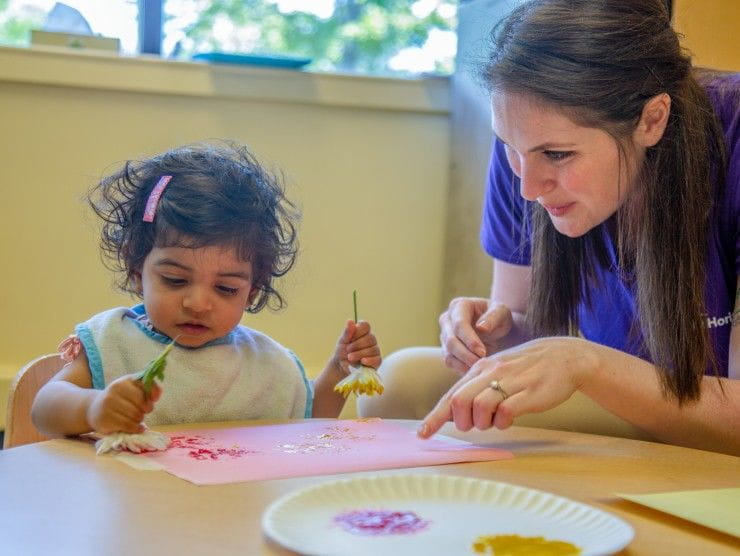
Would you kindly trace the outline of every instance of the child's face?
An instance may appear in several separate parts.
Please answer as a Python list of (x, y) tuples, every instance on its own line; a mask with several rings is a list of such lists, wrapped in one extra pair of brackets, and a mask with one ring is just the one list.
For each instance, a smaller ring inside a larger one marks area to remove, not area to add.
[(190, 347), (197, 347), (229, 333), (239, 322), (252, 297), (252, 264), (238, 258), (235, 249), (215, 246), (197, 248), (177, 247), (154, 247), (144, 261), (140, 279), (140, 286), (149, 319), (157, 331), (177, 340), (178, 344)]

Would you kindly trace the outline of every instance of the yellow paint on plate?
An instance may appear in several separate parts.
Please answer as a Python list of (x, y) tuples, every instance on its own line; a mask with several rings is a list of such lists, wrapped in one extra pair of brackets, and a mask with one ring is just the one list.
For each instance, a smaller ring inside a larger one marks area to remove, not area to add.
[(473, 542), (472, 549), (479, 554), (491, 554), (497, 556), (574, 556), (581, 553), (581, 549), (572, 543), (556, 540), (548, 540), (541, 536), (533, 537), (524, 537), (517, 535), (481, 535)]

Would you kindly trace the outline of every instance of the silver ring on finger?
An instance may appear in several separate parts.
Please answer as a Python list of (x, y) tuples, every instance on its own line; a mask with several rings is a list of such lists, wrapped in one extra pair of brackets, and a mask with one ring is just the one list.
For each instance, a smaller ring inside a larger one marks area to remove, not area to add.
[(504, 388), (503, 388), (498, 380), (492, 380), (489, 385), (489, 387), (501, 395), (503, 400), (501, 401), (508, 399), (509, 395)]

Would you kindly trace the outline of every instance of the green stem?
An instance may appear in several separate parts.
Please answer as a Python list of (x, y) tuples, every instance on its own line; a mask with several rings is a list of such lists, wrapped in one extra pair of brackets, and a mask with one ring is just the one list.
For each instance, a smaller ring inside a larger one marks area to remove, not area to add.
[(356, 323), (358, 319), (357, 302), (357, 291), (353, 289), (353, 297), (354, 315), (354, 319), (355, 323)]
[(150, 394), (152, 387), (155, 382), (155, 379), (164, 380), (164, 372), (166, 365), (166, 360), (167, 356), (174, 346), (178, 337), (170, 342), (160, 354), (160, 355), (150, 362), (144, 370), (137, 374), (137, 380), (141, 381), (145, 392), (147, 396)]

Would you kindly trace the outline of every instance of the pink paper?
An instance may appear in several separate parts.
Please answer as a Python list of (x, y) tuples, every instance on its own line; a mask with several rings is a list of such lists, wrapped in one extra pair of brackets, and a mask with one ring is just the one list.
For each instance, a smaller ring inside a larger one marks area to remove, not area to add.
[(238, 428), (185, 430), (168, 433), (173, 442), (172, 446), (164, 452), (154, 452), (140, 455), (156, 461), (169, 473), (198, 485), (275, 479), (305, 476), (478, 461), (488, 461), (513, 458), (513, 454), (504, 450), (479, 447), (457, 440), (436, 438), (421, 440), (416, 436), (415, 431), (377, 419), (332, 421), (312, 420), (296, 423)]

